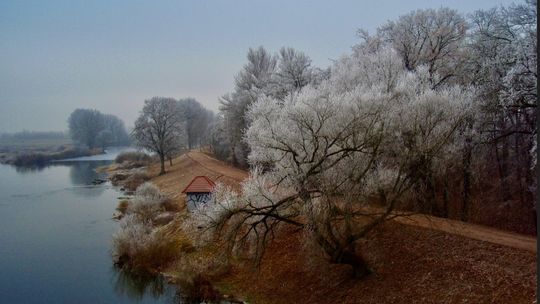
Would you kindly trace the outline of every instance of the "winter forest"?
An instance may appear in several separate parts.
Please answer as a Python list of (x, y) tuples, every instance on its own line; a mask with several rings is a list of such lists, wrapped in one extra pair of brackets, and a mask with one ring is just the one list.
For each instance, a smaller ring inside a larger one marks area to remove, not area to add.
[[(251, 178), (244, 184), (243, 194), (238, 197), (222, 188), (222, 204), (217, 204), (204, 224), (220, 226), (232, 221), (252, 226), (250, 231), (264, 231), (259, 245), (264, 245), (267, 232), (279, 224), (308, 225), (322, 247), (331, 256), (352, 244), (374, 225), (368, 224), (355, 231), (348, 221), (368, 217), (358, 210), (367, 201), (374, 202), (384, 211), (369, 222), (377, 223), (390, 217), (393, 211), (416, 212), (483, 224), (523, 233), (534, 234), (536, 230), (535, 196), (537, 88), (537, 64), (536, 3), (530, 0), (519, 4), (477, 11), (466, 16), (448, 8), (417, 10), (381, 25), (374, 34), (358, 29), (358, 41), (349, 53), (335, 60), (330, 67), (313, 67), (308, 54), (286, 46), (275, 52), (260, 47), (248, 49), (246, 62), (235, 76), (235, 88), (222, 96), (220, 112), (216, 115), (202, 107), (196, 100), (155, 97), (147, 101), (133, 132), (136, 143), (160, 154), (163, 174), (165, 160), (181, 150), (206, 145), (216, 157), (242, 168), (251, 168)], [(157, 119), (165, 126), (161, 134), (147, 126)], [(298, 223), (292, 220), (300, 215), (305, 216), (309, 223)], [(156, 145), (155, 136), (160, 136), (164, 145)]]
[[(218, 183), (212, 204), (203, 204), (182, 221), (182, 229), (200, 250), (224, 239), (232, 256), (249, 256), (256, 264), (261, 262), (267, 248), (280, 230), (295, 229), (302, 231), (303, 248), (309, 248), (306, 259), (321, 255), (329, 264), (349, 265), (355, 278), (363, 278), (372, 273), (372, 266), (358, 250), (358, 244), (385, 222), (402, 216), (421, 214), (479, 224), (514, 232), (536, 235), (536, 177), (537, 61), (536, 2), (528, 1), (520, 4), (478, 11), (466, 16), (448, 8), (416, 10), (383, 24), (372, 34), (359, 28), (357, 42), (349, 53), (333, 61), (330, 67), (314, 67), (307, 53), (290, 47), (283, 47), (275, 52), (260, 47), (248, 49), (246, 62), (236, 75), (234, 89), (221, 97), (220, 112), (216, 115), (205, 109), (196, 100), (155, 97), (146, 101), (132, 133), (135, 144), (159, 155), (161, 176), (167, 173), (166, 162), (189, 149), (200, 147), (215, 157), (235, 167), (249, 170), (249, 177), (237, 188)], [(118, 248), (132, 231), (145, 230), (146, 225), (135, 217), (127, 217), (116, 240)]]

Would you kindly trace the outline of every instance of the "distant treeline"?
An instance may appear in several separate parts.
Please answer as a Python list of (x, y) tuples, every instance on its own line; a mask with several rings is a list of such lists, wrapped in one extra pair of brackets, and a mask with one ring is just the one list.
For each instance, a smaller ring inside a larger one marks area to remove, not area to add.
[(98, 147), (104, 148), (109, 146), (130, 145), (130, 139), (125, 127), (124, 122), (114, 115), (101, 113), (100, 111), (92, 109), (76, 109), (71, 114), (68, 120), (69, 130), (69, 135), (74, 142), (82, 146), (92, 149)]
[(69, 137), (66, 132), (56, 131), (29, 131), (25, 130), (20, 132), (10, 133), (0, 133), (0, 140), (28, 140), (49, 139), (68, 139)]

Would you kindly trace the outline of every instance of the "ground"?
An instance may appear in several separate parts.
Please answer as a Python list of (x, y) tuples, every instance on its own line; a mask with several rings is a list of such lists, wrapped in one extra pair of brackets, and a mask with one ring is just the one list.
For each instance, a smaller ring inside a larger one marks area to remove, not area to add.
[[(329, 265), (321, 259), (306, 253), (305, 245), (301, 241), (301, 232), (290, 230), (281, 231), (269, 247), (258, 270), (248, 263), (238, 263), (216, 284), (222, 289), (242, 296), (254, 303), (482, 303), (534, 303), (536, 298), (536, 238), (503, 231), (487, 227), (438, 218), (419, 215), (387, 223), (376, 230), (357, 246), (371, 266), (373, 273), (365, 279), (357, 280), (350, 279), (350, 270), (347, 266)], [(172, 167), (167, 166), (168, 174), (158, 177), (159, 167), (155, 165), (150, 167), (149, 174), (155, 177), (151, 180), (173, 198), (176, 203), (183, 206), (185, 197), (181, 192), (194, 176), (205, 175), (216, 181), (235, 186), (248, 176), (246, 172), (229, 166), (201, 152), (192, 151), (175, 159)]]

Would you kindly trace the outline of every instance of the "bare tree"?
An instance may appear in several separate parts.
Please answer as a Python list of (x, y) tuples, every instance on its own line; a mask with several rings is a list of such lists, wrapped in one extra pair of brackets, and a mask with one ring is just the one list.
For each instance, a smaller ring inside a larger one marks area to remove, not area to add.
[(181, 150), (185, 145), (185, 126), (181, 111), (176, 100), (172, 98), (154, 97), (146, 102), (135, 124), (132, 134), (136, 144), (138, 146), (154, 152), (159, 156), (161, 166), (160, 175), (165, 174), (165, 162), (166, 158)]
[(70, 136), (74, 141), (92, 148), (99, 146), (105, 147), (111, 145), (124, 145), (129, 143), (129, 138), (122, 120), (113, 115), (100, 113), (100, 111), (88, 109), (77, 109), (72, 112), (68, 120)]
[(105, 127), (103, 114), (96, 110), (86, 109), (76, 109), (71, 114), (68, 120), (70, 136), (74, 141), (87, 146), (91, 149), (96, 147), (98, 144), (98, 135)]
[(191, 98), (185, 98), (178, 101), (183, 113), (183, 116), (186, 123), (186, 128), (188, 147), (190, 149), (194, 148), (200, 145), (203, 138), (208, 131), (209, 124), (211, 123), (213, 116), (213, 112), (206, 109), (195, 99)]

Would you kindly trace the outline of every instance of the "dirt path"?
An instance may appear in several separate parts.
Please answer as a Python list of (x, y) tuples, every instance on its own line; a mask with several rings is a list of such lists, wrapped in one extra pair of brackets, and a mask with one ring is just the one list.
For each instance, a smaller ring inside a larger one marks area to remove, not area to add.
[[(404, 224), (437, 230), (478, 240), (521, 249), (533, 252), (537, 252), (537, 239), (536, 237), (509, 232), (485, 226), (425, 215), (414, 215), (405, 217), (399, 217), (395, 220)], [(249, 176), (246, 171), (232, 167), (201, 152), (191, 151), (186, 156), (209, 171), (215, 172), (219, 177), (225, 176), (240, 182)]]
[(419, 215), (397, 218), (395, 220), (404, 224), (426, 228), (442, 231), (452, 234), (463, 236), (469, 238), (507, 246), (530, 251), (537, 253), (537, 239), (536, 237), (509, 232), (485, 226), (448, 219), (429, 216), (419, 214)]
[(224, 163), (201, 152), (195, 151), (191, 151), (186, 154), (190, 159), (206, 169), (217, 173), (220, 175), (229, 177), (239, 182), (240, 182), (247, 178), (248, 174), (246, 171), (236, 168), (230, 166)]

